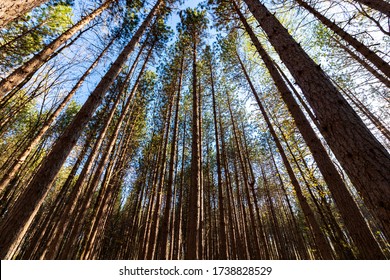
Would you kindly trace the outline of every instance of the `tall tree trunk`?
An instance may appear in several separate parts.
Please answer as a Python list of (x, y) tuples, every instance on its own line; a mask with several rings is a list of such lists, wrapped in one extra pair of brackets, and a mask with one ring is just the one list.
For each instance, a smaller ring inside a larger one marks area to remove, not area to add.
[(77, 83), (73, 87), (67, 95), (45, 122), (43, 126), (39, 130), (35, 136), (31, 139), (28, 145), (21, 154), (17, 157), (12, 165), (5, 173), (0, 182), (0, 192), (7, 186), (17, 173), (33, 149), (41, 140), (47, 131), (65, 107), (83, 83), (87, 77), (91, 72), (98, 64), (100, 60), (115, 41), (115, 37), (105, 48), (93, 63), (81, 77)]
[[(176, 101), (174, 121), (173, 134), (171, 142), (170, 160), (169, 167), (167, 183), (166, 188), (166, 200), (165, 205), (164, 214), (161, 227), (160, 250), (160, 259), (168, 259), (169, 255), (166, 246), (168, 239), (169, 219), (171, 207), (172, 195), (172, 189), (174, 181), (174, 170), (176, 159), (177, 139), (179, 118), (179, 114), (181, 93), (183, 75), (184, 67), (184, 50), (181, 56), (181, 60), (178, 80)], [(171, 240), (171, 245), (173, 242)]]
[(97, 86), (72, 122), (56, 142), (24, 193), (20, 197), (11, 210), (7, 214), (3, 222), (0, 227), (1, 231), (0, 238), (0, 258), (5, 259), (8, 252), (12, 252), (14, 247), (18, 244), (45, 198), (51, 184), (54, 180), (66, 158), (76, 143), (82, 131), (103, 99), (104, 95), (117, 77), (129, 56), (132, 52), (161, 6), (164, 0), (158, 0), (157, 2), (137, 31)]
[(175, 97), (171, 96), (168, 102), (166, 112), (164, 129), (163, 138), (163, 146), (161, 160), (158, 164), (159, 168), (159, 178), (157, 182), (156, 195), (156, 203), (153, 205), (152, 212), (150, 231), (147, 240), (147, 252), (146, 259), (149, 260), (155, 259), (155, 250), (157, 245), (156, 243), (157, 239), (158, 231), (160, 224), (161, 209), (160, 208), (162, 200), (162, 193), (165, 182), (167, 154), (169, 136), (170, 126), (172, 115), (172, 109)]
[[(363, 55), (363, 56), (380, 70), (390, 79), (390, 65), (381, 58), (374, 52), (367, 47), (341, 28), (336, 24), (324, 16), (303, 0), (295, 0), (299, 5), (303, 7), (313, 15), (323, 24), (333, 31), (334, 33), (338, 35), (350, 45)], [(387, 5), (390, 7), (390, 4)]]
[(0, 4), (0, 28), (4, 27), (9, 23), (28, 12), (32, 9), (48, 1), (49, 0), (2, 0)]
[(192, 63), (193, 67), (192, 72), (192, 140), (191, 167), (191, 175), (189, 197), (187, 234), (187, 239), (186, 241), (187, 247), (185, 259), (190, 260), (194, 260), (198, 258), (198, 230), (197, 226), (198, 222), (198, 199), (200, 187), (200, 155), (199, 144), (200, 140), (199, 135), (199, 104), (197, 74), (197, 47), (196, 38), (193, 38)]
[(387, 2), (383, 0), (355, 0), (355, 2), (358, 2), (382, 13), (390, 17), (390, 4)]
[[(341, 213), (344, 219), (346, 225), (357, 246), (360, 246), (361, 254), (361, 258), (384, 258), (383, 253), (369, 229), (354, 200), (348, 190), (341, 177), (320, 141), (293, 97), (271, 59), (263, 48), (245, 19), (241, 12), (237, 9), (241, 19), (256, 48), (263, 60), (293, 117), (297, 126), (310, 149), (314, 158), (318, 165)], [(320, 123), (320, 130), (326, 138), (330, 138), (334, 141), (345, 136), (338, 133), (329, 135), (331, 123), (325, 126), (320, 117), (319, 113), (315, 111)], [(343, 161), (339, 160), (350, 168), (355, 168), (361, 162), (355, 162), (354, 158), (361, 158), (354, 150), (349, 161), (346, 157), (342, 157)], [(336, 147), (338, 152), (345, 154), (344, 148), (350, 150), (350, 148), (336, 143), (331, 143)], [(358, 177), (360, 183), (365, 179), (360, 180), (360, 176), (364, 176), (364, 171), (372, 168), (366, 167), (357, 174), (354, 173), (352, 179)], [(384, 172), (381, 166), (378, 172), (382, 172), (383, 176), (379, 177), (379, 181), (383, 183), (382, 187), (389, 184), (380, 180), (385, 176), (389, 176), (389, 173)], [(341, 128), (348, 129), (348, 133), (355, 133), (339, 122), (336, 128)], [(345, 119), (345, 114), (340, 114), (341, 108), (333, 113), (341, 116), (339, 117)], [(331, 121), (332, 116), (324, 112), (320, 112), (326, 115), (327, 121)], [(377, 166), (379, 157), (372, 159), (363, 158), (365, 160), (373, 160)], [(376, 206), (380, 210), (384, 210), (390, 207), (385, 203), (382, 208)], [(380, 217), (383, 217), (383, 211), (373, 212)], [(340, 104), (346, 103), (345, 99), (341, 96), (339, 101), (344, 100)], [(327, 108), (339, 108), (338, 104)], [(366, 150), (365, 147), (359, 146), (358, 149)], [(375, 139), (382, 150), (384, 148)], [(352, 145), (359, 145), (359, 143), (349, 143)], [(380, 201), (385, 201), (385, 198), (380, 198)], [(378, 179), (377, 177), (373, 177), (372, 180)], [(359, 118), (354, 111), (352, 113)], [(354, 184), (359, 188), (361, 185)], [(374, 190), (379, 188), (375, 185)], [(362, 124), (366, 131), (368, 129)], [(388, 220), (382, 219), (384, 223)], [(346, 104), (352, 111), (353, 109)], [(350, 169), (348, 171), (357, 171)], [(368, 133), (372, 136), (369, 130)]]
[(261, 26), (268, 36), (269, 40), (299, 85), (312, 108), (320, 123), (319, 129), (338, 160), (374, 215), (385, 224), (390, 224), (390, 182), (390, 155), (372, 134), (359, 117), (321, 69), (305, 52), (299, 44), (290, 36), (288, 32), (272, 14), (257, 0), (245, 0), (249, 8)]
[(212, 92), (213, 115), (214, 123), (214, 129), (216, 149), (217, 169), (218, 198), (219, 223), (219, 251), (220, 253), (218, 258), (223, 260), (227, 259), (226, 234), (224, 202), (224, 199), (222, 181), (221, 158), (220, 152), (219, 135), (217, 122), (216, 99), (215, 95), (214, 74), (212, 62), (211, 59), (209, 62), (210, 80)]
[(76, 24), (71, 28), (65, 32), (52, 42), (48, 45), (40, 52), (20, 67), (14, 71), (7, 77), (0, 81), (0, 98), (1, 98), (24, 81), (31, 73), (35, 73), (50, 56), (64, 43), (91, 21), (98, 16), (106, 9), (107, 9), (114, 0), (106, 0), (100, 7), (96, 9), (91, 13), (83, 18)]

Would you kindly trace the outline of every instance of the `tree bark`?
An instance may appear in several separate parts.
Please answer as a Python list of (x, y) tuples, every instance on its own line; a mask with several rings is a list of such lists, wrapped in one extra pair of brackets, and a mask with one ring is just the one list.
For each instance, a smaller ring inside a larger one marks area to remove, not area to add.
[(375, 10), (379, 11), (384, 14), (390, 17), (390, 5), (388, 2), (381, 0), (354, 0)]
[[(361, 119), (331, 82), (323, 71), (313, 61), (272, 14), (258, 0), (245, 0), (249, 8), (263, 29), (267, 34), (270, 41), (302, 90), (320, 123), (320, 131), (340, 163), (374, 215), (385, 224), (390, 224), (390, 176), (390, 155), (372, 134), (364, 124)], [(337, 206), (341, 208), (345, 203), (342, 199)], [(376, 250), (378, 258), (381, 254), (380, 250)]]
[(200, 187), (200, 160), (199, 141), (200, 143), (199, 134), (199, 101), (197, 85), (198, 85), (197, 78), (197, 47), (196, 38), (193, 38), (192, 63), (193, 67), (192, 72), (192, 122), (192, 133), (191, 174), (189, 200), (187, 234), (187, 238), (186, 245), (187, 243), (186, 258), (188, 260), (194, 260), (198, 258), (198, 230), (197, 226), (198, 222), (198, 199)]
[(319, 21), (330, 29), (344, 40), (351, 46), (356, 49), (356, 51), (360, 52), (363, 56), (380, 70), (390, 79), (390, 65), (381, 58), (378, 55), (341, 28), (336, 24), (324, 16), (303, 0), (295, 0), (299, 5), (303, 7), (318, 19)]
[(0, 28), (4, 27), (9, 23), (28, 12), (32, 9), (48, 1), (49, 0), (2, 0), (0, 4)]
[(47, 60), (52, 54), (55, 51), (64, 43), (91, 21), (98, 16), (105, 10), (107, 9), (114, 0), (106, 0), (100, 7), (96, 9), (88, 15), (84, 17), (76, 24), (71, 28), (65, 32), (47, 46), (41, 51), (23, 65), (14, 71), (7, 77), (0, 81), (0, 98), (2, 98), (9, 92), (23, 82), (31, 73), (35, 73)]
[(21, 239), (45, 198), (51, 184), (54, 180), (66, 158), (76, 143), (86, 125), (101, 102), (106, 92), (120, 72), (127, 59), (132, 52), (161, 6), (163, 0), (158, 0), (156, 4), (137, 31), (97, 86), (72, 122), (56, 142), (24, 193), (20, 197), (11, 210), (7, 214), (1, 226), (0, 244), (0, 258), (5, 259), (7, 255), (7, 252), (11, 252)]
[(7, 186), (17, 173), (33, 149), (41, 140), (47, 131), (71, 99), (83, 83), (87, 77), (98, 64), (100, 60), (105, 54), (112, 44), (114, 43), (115, 39), (113, 39), (105, 48), (93, 63), (81, 77), (77, 83), (73, 87), (56, 109), (45, 122), (45, 124), (40, 128), (38, 132), (30, 141), (28, 145), (24, 150), (17, 158), (9, 169), (5, 173), (0, 182), (0, 192)]

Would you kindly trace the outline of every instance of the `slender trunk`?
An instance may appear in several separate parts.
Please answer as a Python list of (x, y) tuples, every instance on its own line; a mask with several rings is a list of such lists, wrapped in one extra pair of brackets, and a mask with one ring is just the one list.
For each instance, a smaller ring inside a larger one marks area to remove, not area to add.
[(49, 190), (51, 185), (68, 155), (76, 143), (86, 125), (101, 102), (106, 92), (120, 72), (127, 59), (132, 52), (164, 1), (158, 0), (156, 4), (117, 59), (112, 65), (109, 70), (97, 86), (72, 122), (56, 142), (53, 146), (51, 151), (48, 155), (25, 191), (15, 204), (13, 208), (7, 214), (1, 226), (0, 245), (0, 258), (5, 259), (7, 255), (18, 244), (45, 198)]
[(216, 102), (214, 80), (214, 75), (212, 63), (213, 62), (209, 61), (209, 65), (211, 84), (212, 94), (213, 110), (214, 128), (216, 149), (217, 167), (217, 173), (218, 195), (218, 200), (219, 222), (219, 250), (220, 254), (219, 254), (218, 258), (223, 260), (227, 259), (226, 234), (224, 202), (223, 194), (222, 177), (221, 164), (221, 160), (218, 128), (217, 121)]
[(197, 86), (197, 48), (196, 39), (193, 39), (193, 55), (192, 59), (193, 69), (192, 77), (193, 81), (192, 90), (192, 132), (191, 175), (189, 197), (187, 233), (187, 238), (186, 243), (187, 247), (185, 259), (189, 260), (194, 260), (198, 258), (198, 230), (197, 226), (198, 222), (198, 200), (200, 185), (200, 160), (199, 141), (200, 143), (199, 134), (199, 100)]
[(172, 194), (172, 190), (174, 178), (174, 170), (176, 158), (177, 137), (178, 131), (178, 127), (179, 115), (181, 92), (182, 82), (184, 67), (184, 53), (182, 53), (180, 70), (179, 75), (179, 79), (177, 89), (176, 103), (175, 110), (174, 123), (173, 134), (171, 142), (170, 160), (166, 190), (166, 200), (163, 219), (161, 227), (160, 252), (160, 259), (168, 259), (169, 255), (168, 254), (169, 252), (166, 247), (167, 242), (168, 238), (168, 232), (169, 226), (168, 226), (171, 207)]
[[(322, 144), (316, 135), (310, 124), (299, 107), (268, 54), (267, 54), (245, 19), (241, 12), (237, 8), (236, 12), (240, 14), (240, 18), (257, 49), (272, 77), (280, 93), (304, 139), (312, 153), (315, 160), (333, 196), (348, 229), (357, 246), (360, 246), (361, 254), (360, 258), (384, 258), (383, 253), (369, 229), (354, 200)], [(319, 117), (320, 125), (320, 131), (324, 133), (324, 125)], [(358, 163), (352, 160), (353, 164), (349, 162), (344, 161), (349, 167)], [(383, 212), (379, 211), (378, 216), (383, 218)], [(378, 158), (374, 160), (376, 165), (378, 165)], [(387, 204), (383, 204), (383, 209), (386, 209)], [(338, 145), (338, 151), (343, 152)], [(365, 244), (371, 244), (369, 249)], [(383, 219), (384, 224), (387, 219)], [(356, 157), (360, 156), (354, 153)], [(340, 139), (341, 135), (337, 134)], [(363, 169), (360, 173), (364, 173)], [(376, 185), (373, 189), (377, 189)], [(316, 116), (319, 116), (317, 111)], [(367, 166), (366, 169), (371, 169)]]
[(375, 10), (379, 11), (384, 14), (390, 17), (390, 5), (388, 2), (381, 0), (354, 0)]
[(151, 224), (150, 231), (149, 235), (147, 239), (147, 251), (146, 259), (151, 260), (155, 258), (155, 250), (157, 245), (156, 242), (158, 233), (158, 229), (160, 225), (159, 221), (160, 221), (161, 212), (160, 207), (162, 200), (162, 195), (163, 187), (165, 183), (166, 164), (168, 143), (170, 127), (174, 97), (172, 96), (168, 102), (167, 107), (163, 137), (163, 145), (161, 161), (158, 163), (159, 169), (159, 179), (157, 183), (156, 194), (156, 202), (153, 206), (152, 211)]
[[(323, 24), (333, 31), (333, 32), (339, 36), (360, 53), (369, 61), (385, 74), (390, 79), (390, 65), (381, 58), (374, 52), (367, 47), (341, 28), (336, 24), (324, 16), (303, 0), (295, 0), (299, 5), (303, 7), (318, 19)], [(371, 2), (377, 2), (377, 0)], [(389, 6), (390, 8), (390, 4), (386, 4)]]
[[(257, 0), (245, 0), (249, 8), (261, 26), (268, 36), (269, 40), (276, 50), (284, 63), (294, 77), (312, 108), (320, 123), (319, 129), (338, 160), (348, 175), (351, 181), (365, 200), (366, 204), (375, 216), (386, 224), (390, 224), (390, 190), (389, 186), (390, 178), (390, 155), (364, 124), (361, 119), (331, 82), (323, 71), (313, 61), (272, 14)], [(376, 250), (375, 258), (380, 257), (380, 250)]]
[(65, 32), (56, 39), (23, 65), (14, 71), (7, 77), (0, 81), (0, 98), (1, 98), (21, 83), (32, 73), (36, 72), (41, 66), (52, 54), (55, 51), (64, 43), (91, 21), (102, 13), (106, 9), (107, 9), (114, 0), (108, 0), (98, 8), (88, 15), (83, 18), (76, 24), (71, 28)]
[(3, 177), (0, 182), (0, 192), (7, 186), (17, 173), (33, 149), (41, 140), (47, 131), (77, 91), (91, 72), (97, 65), (100, 60), (114, 42), (115, 37), (105, 48), (92, 64), (82, 76), (76, 84), (67, 95), (45, 122), (45, 124), (41, 127), (37, 133), (30, 141), (28, 145), (20, 155), (15, 160), (13, 164), (7, 171)]
[(2, 0), (0, 4), (0, 28), (4, 27), (9, 23), (28, 12), (32, 9), (48, 1), (49, 0)]

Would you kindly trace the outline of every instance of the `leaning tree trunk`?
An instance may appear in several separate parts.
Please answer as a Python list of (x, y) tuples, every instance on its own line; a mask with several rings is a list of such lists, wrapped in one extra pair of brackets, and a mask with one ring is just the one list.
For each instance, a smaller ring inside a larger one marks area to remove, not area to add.
[(358, 2), (382, 13), (390, 17), (390, 3), (387, 2), (382, 0), (355, 0), (355, 2)]
[(358, 62), (369, 72), (381, 82), (387, 86), (389, 89), (390, 87), (390, 80), (380, 73), (375, 69), (368, 63), (363, 59), (361, 58), (350, 49), (333, 36), (332, 35), (332, 40), (334, 40), (339, 47), (349, 54), (349, 56)]
[(17, 158), (7, 171), (3, 177), (0, 182), (0, 193), (7, 186), (16, 175), (33, 149), (41, 140), (44, 136), (47, 131), (77, 91), (91, 72), (98, 64), (100, 60), (105, 54), (110, 47), (114, 43), (115, 37), (105, 48), (101, 53), (95, 60), (91, 66), (86, 70), (77, 83), (73, 87), (67, 95), (45, 122), (43, 126), (39, 130), (35, 136), (31, 139), (27, 147), (23, 151)]
[(347, 188), (321, 142), (316, 135), (310, 124), (299, 107), (273, 62), (262, 46), (243, 16), (240, 10), (237, 9), (240, 18), (257, 49), (278, 88), (285, 103), (288, 107), (291, 114), (294, 119), (296, 124), (309, 148), (312, 153), (315, 160), (327, 184), (344, 219), (346, 226), (361, 254), (360, 258), (385, 258), (375, 239), (369, 229), (355, 202), (349, 192)]
[(307, 54), (275, 17), (258, 0), (245, 0), (252, 13), (268, 36), (269, 40), (299, 85), (318, 119), (320, 124), (319, 129), (333, 152), (354, 185), (374, 215), (385, 224), (390, 224), (390, 171), (390, 155), (368, 129), (358, 115), (348, 103), (322, 70)]
[(381, 58), (374, 52), (341, 28), (336, 24), (324, 16), (303, 0), (295, 0), (298, 4), (304, 8), (317, 18), (319, 21), (330, 29), (344, 40), (357, 51), (361, 53), (363, 56), (380, 70), (390, 79), (390, 65)]
[(75, 145), (83, 130), (92, 117), (94, 112), (101, 102), (105, 94), (116, 78), (119, 74), (123, 66), (141, 38), (144, 32), (162, 5), (163, 0), (158, 0), (155, 5), (129, 42), (89, 97), (72, 122), (66, 129), (53, 146), (51, 151), (46, 158), (23, 194), (19, 198), (12, 209), (8, 212), (1, 225), (0, 244), (0, 257), (4, 259), (9, 257), (8, 252), (12, 253), (14, 249), (23, 237), (36, 213), (43, 202), (55, 178), (72, 149)]
[(31, 73), (35, 73), (47, 60), (52, 54), (56, 50), (69, 39), (86, 25), (108, 8), (114, 0), (108, 0), (98, 8), (88, 15), (84, 17), (76, 24), (71, 28), (65, 32), (52, 42), (48, 45), (41, 51), (20, 67), (14, 71), (7, 77), (3, 79), (0, 83), (0, 98), (1, 98), (11, 91), (13, 88), (17, 87), (24, 82), (25, 79), (29, 77)]
[(32, 9), (48, 1), (49, 0), (2, 0), (0, 4), (0, 28), (4, 27), (9, 23), (26, 13), (30, 11)]

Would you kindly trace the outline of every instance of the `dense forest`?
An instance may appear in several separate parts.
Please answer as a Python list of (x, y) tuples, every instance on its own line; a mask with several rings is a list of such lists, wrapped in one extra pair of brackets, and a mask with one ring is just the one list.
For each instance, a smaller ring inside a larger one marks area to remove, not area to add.
[(0, 0), (0, 259), (157, 259), (164, 260), (199, 259), (245, 260), (262, 259), (390, 259), (390, 18), (390, 4), (385, 0), (122, 0)]

